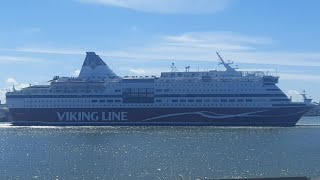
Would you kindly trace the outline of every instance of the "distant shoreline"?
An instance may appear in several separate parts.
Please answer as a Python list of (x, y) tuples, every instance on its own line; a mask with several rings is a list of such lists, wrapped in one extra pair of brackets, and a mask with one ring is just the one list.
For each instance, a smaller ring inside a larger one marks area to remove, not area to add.
[(6, 110), (6, 106), (3, 104), (1, 104), (0, 107), (0, 122), (8, 122), (9, 120), (8, 121), (9, 117), (8, 119), (9, 116), (9, 112), (7, 108)]

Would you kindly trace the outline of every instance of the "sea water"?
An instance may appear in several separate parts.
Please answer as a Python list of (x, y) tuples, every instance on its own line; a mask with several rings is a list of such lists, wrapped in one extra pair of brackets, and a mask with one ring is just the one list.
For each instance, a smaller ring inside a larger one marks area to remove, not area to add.
[(320, 178), (320, 118), (316, 117), (302, 118), (297, 127), (154, 127), (14, 127), (4, 124), (0, 125), (0, 179), (194, 179), (217, 178), (242, 178), (265, 177), (306, 176), (313, 178)]

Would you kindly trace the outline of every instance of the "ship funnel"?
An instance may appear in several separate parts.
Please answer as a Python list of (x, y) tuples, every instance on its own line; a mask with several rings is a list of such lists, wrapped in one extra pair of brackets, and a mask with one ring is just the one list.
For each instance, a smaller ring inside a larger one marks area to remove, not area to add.
[(102, 79), (115, 77), (117, 76), (108, 66), (99, 56), (94, 53), (96, 52), (87, 52), (87, 54), (81, 69), (79, 76), (79, 78), (83, 78), (93, 80), (102, 80)]

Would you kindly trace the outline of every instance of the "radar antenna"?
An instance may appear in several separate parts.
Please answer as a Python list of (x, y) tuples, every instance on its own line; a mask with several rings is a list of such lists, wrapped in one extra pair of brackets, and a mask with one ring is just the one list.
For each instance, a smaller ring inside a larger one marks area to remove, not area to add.
[(229, 72), (234, 72), (232, 73), (236, 72), (235, 69), (237, 68), (233, 68), (229, 65), (233, 64), (233, 61), (228, 60), (228, 62), (225, 62), (224, 60), (218, 52), (216, 52), (216, 53), (220, 60), (219, 65), (222, 65), (220, 64), (225, 65), (223, 66), (227, 69), (225, 70)]
[(177, 70), (176, 65), (175, 67), (175, 63), (172, 63), (170, 67), (171, 68), (171, 72), (176, 72)]

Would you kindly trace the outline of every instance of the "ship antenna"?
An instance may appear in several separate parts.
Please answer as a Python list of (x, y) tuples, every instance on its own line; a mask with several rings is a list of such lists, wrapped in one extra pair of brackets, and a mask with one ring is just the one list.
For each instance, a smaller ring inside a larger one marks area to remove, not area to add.
[(190, 67), (190, 66), (186, 66), (185, 68), (187, 73), (188, 71), (189, 73)]

